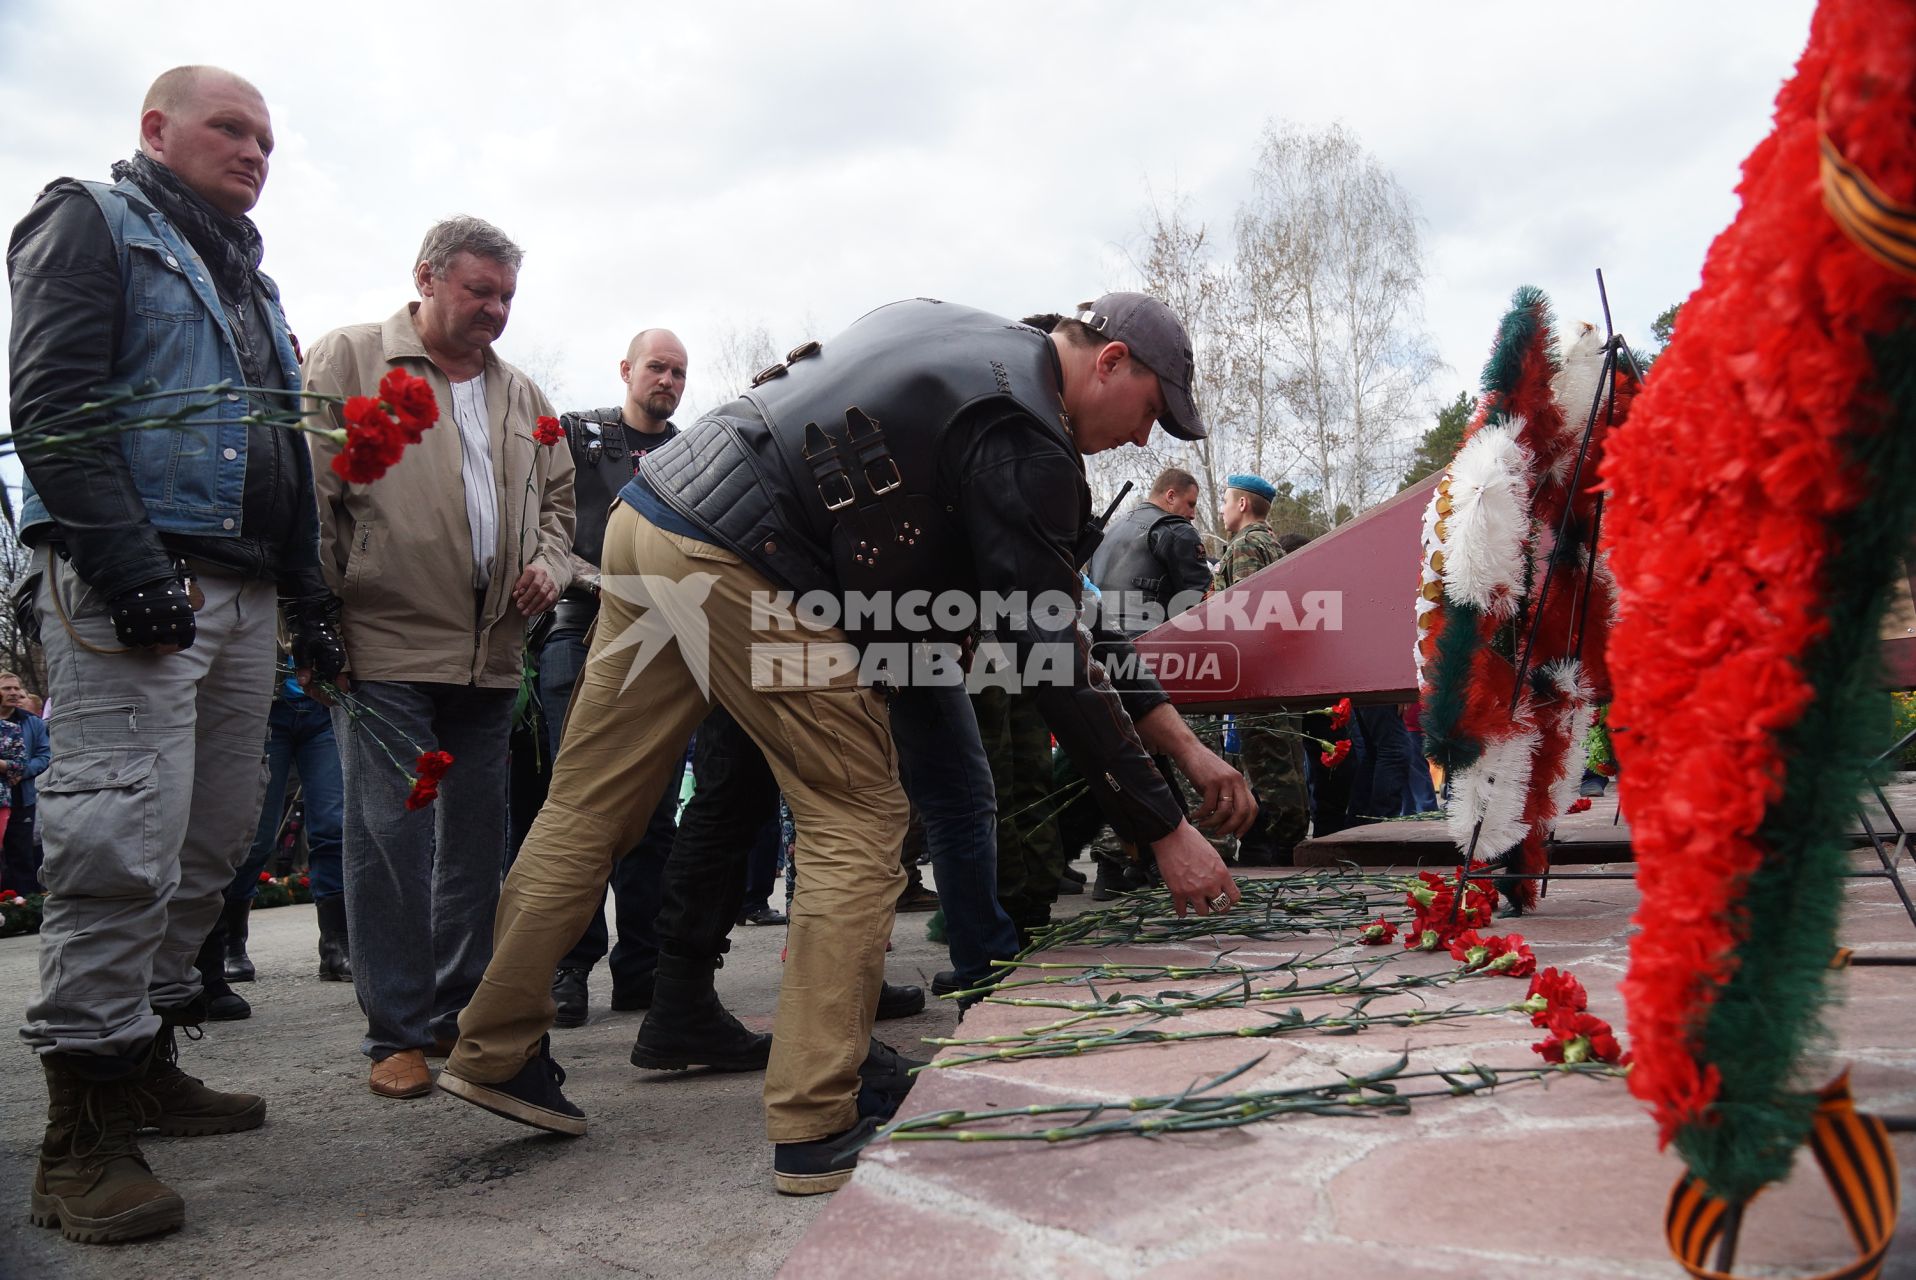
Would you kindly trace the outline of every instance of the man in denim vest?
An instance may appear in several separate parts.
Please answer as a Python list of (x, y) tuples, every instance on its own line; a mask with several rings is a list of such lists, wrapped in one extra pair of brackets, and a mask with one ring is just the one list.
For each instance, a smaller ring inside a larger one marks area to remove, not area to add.
[[(45, 190), (11, 237), (10, 415), (28, 481), (21, 525), (38, 581), (35, 603), (48, 674), (53, 764), (39, 781), (45, 850), (40, 992), (20, 1033), (42, 1061), (51, 1105), (31, 1199), (31, 1220), (84, 1243), (134, 1239), (180, 1226), (184, 1202), (152, 1174), (134, 1139), (142, 1128), (180, 1136), (231, 1133), (264, 1123), (263, 1098), (211, 1090), (178, 1068), (175, 1028), (200, 1024), (205, 1003), (194, 961), (255, 825), (262, 792), (261, 747), (272, 686), (276, 606), (284, 606), (301, 674), (332, 679), (345, 663), (318, 562), (317, 513), (307, 452), (293, 432), (260, 419), (297, 407), (298, 358), (272, 282), (260, 273), (261, 237), (247, 218), (267, 175), (273, 128), (261, 94), (243, 79), (213, 67), (181, 67), (161, 75), (142, 104), (139, 152), (113, 167), (113, 184), (59, 179)], [(60, 433), (94, 432), (78, 443), (51, 443), (49, 422), (105, 399), (109, 407), (60, 422)], [(114, 425), (165, 416), (191, 424), (114, 432)]]

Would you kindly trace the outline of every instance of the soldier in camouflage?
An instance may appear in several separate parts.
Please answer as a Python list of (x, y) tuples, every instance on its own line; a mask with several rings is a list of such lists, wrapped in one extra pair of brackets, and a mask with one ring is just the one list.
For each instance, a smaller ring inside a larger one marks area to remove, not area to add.
[[(1309, 818), (1301, 718), (1292, 714), (1258, 713), (1239, 719), (1240, 761), (1261, 807), (1257, 824), (1239, 841), (1239, 865), (1290, 865), (1292, 848), (1308, 834)], [(1232, 538), (1212, 580), (1212, 593), (1224, 591), (1278, 560), (1284, 553), (1266, 519), (1276, 494), (1273, 486), (1259, 476), (1230, 475), (1219, 507), (1220, 521)]]

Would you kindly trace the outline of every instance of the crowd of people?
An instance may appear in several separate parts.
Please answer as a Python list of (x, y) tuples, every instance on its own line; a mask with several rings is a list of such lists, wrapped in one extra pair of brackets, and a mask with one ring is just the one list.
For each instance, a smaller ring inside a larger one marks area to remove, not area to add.
[[(524, 1125), (579, 1135), (588, 1119), (566, 1096), (550, 1030), (586, 1021), (592, 969), (607, 959), (612, 1009), (644, 1012), (631, 1060), (643, 1068), (763, 1071), (775, 1188), (796, 1195), (836, 1189), (909, 1087), (911, 1061), (872, 1037), (874, 1021), (923, 1009), (923, 991), (884, 980), (885, 948), (916, 845), (931, 868), (952, 963), (934, 989), (975, 992), (1048, 921), (1074, 854), (1105, 829), (1115, 876), (1159, 876), (1180, 912), (1228, 912), (1238, 890), (1202, 823), (1237, 862), (1280, 865), (1310, 826), (1305, 759), (1294, 724), (1248, 735), (1231, 765), (1217, 721), (1188, 723), (1130, 651), (1126, 618), (1079, 613), (1085, 595), (1193, 597), (1232, 585), (1281, 555), (1264, 479), (1234, 475), (1218, 504), (1230, 541), (1211, 566), (1191, 522), (1199, 486), (1176, 470), (1107, 528), (1092, 509), (1083, 458), (1151, 435), (1202, 440), (1188, 334), (1165, 303), (1131, 292), (1017, 321), (923, 298), (880, 308), (832, 339), (800, 346), (725, 406), (678, 426), (690, 357), (673, 332), (645, 327), (622, 353), (618, 406), (563, 414), (495, 349), (514, 304), (523, 250), (484, 219), (453, 217), (428, 228), (398, 308), (298, 347), (248, 215), (264, 188), (275, 138), (262, 95), (229, 71), (182, 66), (157, 78), (142, 105), (139, 149), (104, 181), (56, 180), (35, 201), (10, 242), (12, 424), (28, 481), (20, 527), (53, 715), (42, 725), (17, 679), (0, 676), (0, 772), (11, 807), (4, 875), (45, 882), (39, 990), (20, 1032), (45, 1072), (50, 1111), (32, 1191), (32, 1220), (86, 1243), (135, 1239), (179, 1226), (184, 1201), (149, 1168), (138, 1134), (219, 1135), (263, 1124), (264, 1098), (209, 1087), (180, 1066), (180, 1031), (246, 1016), (248, 914), (297, 770), (323, 978), (354, 985), (372, 1094), (399, 1101), (441, 1090)], [(440, 416), (380, 479), (356, 484), (336, 462), (350, 417), (398, 369), (430, 386)], [(726, 1010), (715, 987), (732, 928), (743, 922), (788, 924), (787, 960), (772, 1034), (752, 1033)], [(916, 593), (1018, 601), (990, 620), (927, 633), (788, 605)], [(159, 393), (96, 412), (104, 424), (176, 413), (191, 427), (35, 436), (117, 384)], [(1053, 678), (968, 690), (961, 674), (989, 646)], [(957, 654), (957, 681), (866, 667), (892, 641), (903, 654)], [(788, 822), (789, 920), (769, 899)], [(305, 406), (330, 433), (286, 430), (287, 406)]]

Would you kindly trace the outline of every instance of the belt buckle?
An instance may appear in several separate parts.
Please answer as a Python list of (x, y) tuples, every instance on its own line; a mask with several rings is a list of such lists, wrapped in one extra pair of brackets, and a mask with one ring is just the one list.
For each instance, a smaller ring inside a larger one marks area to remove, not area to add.
[[(842, 471), (829, 477), (818, 485), (817, 489), (825, 505), (827, 511), (834, 512), (853, 506), (855, 499), (855, 491), (847, 476)], [(827, 490), (842, 487), (843, 496), (836, 498)]]

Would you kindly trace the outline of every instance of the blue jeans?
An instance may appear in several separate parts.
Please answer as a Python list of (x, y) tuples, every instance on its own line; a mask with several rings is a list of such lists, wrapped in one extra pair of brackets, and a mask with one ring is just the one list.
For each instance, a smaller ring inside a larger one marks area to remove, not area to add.
[(754, 911), (770, 907), (770, 893), (778, 882), (778, 868), (782, 839), (782, 824), (775, 815), (763, 825), (753, 840), (748, 854), (744, 909)]
[(963, 685), (907, 688), (898, 690), (891, 699), (891, 726), (899, 757), (900, 781), (921, 817), (946, 925), (950, 955), (959, 980), (967, 986), (980, 984), (994, 972), (991, 961), (1012, 958), (1020, 948), (1016, 930), (997, 900), (996, 789), (969, 697)]
[[(589, 970), (610, 953), (609, 963), (615, 990), (633, 989), (646, 982), (656, 970), (658, 951), (657, 920), (660, 908), (665, 864), (677, 833), (676, 820), (683, 765), (672, 775), (639, 843), (615, 863), (606, 889), (614, 904), (619, 943), (613, 948), (602, 907), (558, 967)], [(563, 735), (567, 707), (587, 653), (584, 634), (572, 631), (555, 631), (547, 638), (539, 659), (540, 692), (552, 758), (556, 759)]]
[(1347, 766), (1352, 771), (1352, 789), (1349, 813), (1360, 822), (1403, 816), (1411, 782), (1410, 773), (1413, 763), (1413, 747), (1398, 707), (1391, 705), (1357, 707), (1349, 729), (1352, 749)]
[(1421, 730), (1410, 730), (1406, 727), (1411, 746), (1409, 772), (1409, 783), (1406, 795), (1404, 813), (1410, 815), (1433, 811), (1438, 808), (1438, 804), (1428, 760), (1424, 751), (1424, 739)]
[(283, 814), (285, 790), (292, 765), (298, 764), (312, 895), (316, 902), (343, 893), (342, 860), (343, 783), (337, 741), (328, 708), (313, 699), (276, 698), (270, 708), (265, 751), (268, 776), (263, 808), (250, 852), (225, 893), (227, 903), (250, 901), (257, 893), (259, 875), (272, 854)]
[[(331, 712), (340, 743), (345, 795), (344, 880), (355, 993), (369, 1023), (361, 1050), (375, 1060), (458, 1036), (457, 1018), (476, 988), (490, 958), (493, 926), (507, 841), (508, 736), (516, 690), (418, 682), (362, 682), (351, 690), (354, 703), (378, 714), (357, 719), (343, 706)], [(413, 752), (439, 749), (454, 756), (434, 803), (416, 811), (405, 808)]]

